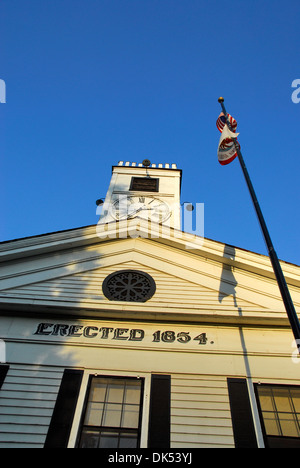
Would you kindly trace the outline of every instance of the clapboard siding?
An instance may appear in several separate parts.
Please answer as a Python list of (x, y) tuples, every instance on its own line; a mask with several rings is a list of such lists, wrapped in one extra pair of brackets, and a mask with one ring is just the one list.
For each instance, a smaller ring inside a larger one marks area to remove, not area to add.
[(171, 447), (174, 448), (234, 448), (234, 443), (228, 393), (226, 382), (226, 378), (215, 376), (199, 376), (179, 374), (174, 374), (171, 379)]
[(44, 444), (61, 381), (64, 369), (41, 366), (32, 366), (10, 365), (9, 371), (0, 392), (0, 448), (42, 448)]
[[(192, 306), (206, 305), (208, 307), (221, 308), (227, 304), (232, 306), (233, 301), (232, 297), (220, 296), (220, 292), (208, 288), (203, 285), (196, 284), (175, 276), (170, 275), (133, 261), (131, 261), (112, 267), (107, 267), (71, 275), (55, 279), (6, 290), (11, 297), (20, 297), (47, 300), (62, 300), (67, 302), (72, 301), (90, 301), (103, 304), (102, 303), (107, 300), (103, 295), (102, 290), (102, 284), (105, 278), (110, 274), (121, 269), (134, 269), (141, 270), (149, 274), (155, 279), (156, 285), (156, 293), (148, 302), (153, 304), (157, 303), (162, 304), (177, 304), (179, 303)], [(255, 304), (243, 300), (239, 300), (239, 305), (244, 311), (248, 309), (252, 310), (256, 308)], [(220, 298), (222, 301), (222, 306), (220, 303)]]

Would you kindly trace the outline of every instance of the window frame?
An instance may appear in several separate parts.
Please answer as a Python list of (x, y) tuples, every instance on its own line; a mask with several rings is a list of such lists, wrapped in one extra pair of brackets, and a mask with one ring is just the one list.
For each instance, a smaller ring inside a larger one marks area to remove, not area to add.
[[(298, 437), (279, 435), (269, 435), (266, 430), (264, 418), (259, 395), (259, 388), (263, 387), (292, 389), (294, 388), (300, 390), (300, 385), (281, 384), (277, 383), (276, 384), (268, 383), (255, 383), (254, 386), (256, 401), (260, 422), (264, 443), (266, 448), (270, 448), (271, 442), (273, 441), (277, 444), (278, 448), (292, 448), (294, 442), (300, 449), (300, 436)], [(293, 413), (287, 413), (290, 414), (295, 414)]]
[[(141, 390), (139, 406), (139, 418), (137, 432), (137, 448), (141, 448), (141, 440), (143, 417), (144, 408), (145, 386), (145, 379), (143, 376), (123, 375), (118, 375), (106, 374), (100, 373), (102, 374), (89, 374), (88, 379), (87, 385), (85, 389), (85, 395), (83, 404), (81, 414), (80, 422), (78, 426), (77, 436), (75, 446), (76, 448), (80, 448), (79, 446), (84, 427), (90, 427), (86, 425), (85, 426), (84, 422), (88, 405), (90, 392), (93, 380), (94, 379), (106, 379), (125, 380), (139, 380), (141, 383)], [(128, 432), (128, 435), (134, 431), (130, 428), (114, 427), (116, 428), (101, 426), (89, 426), (92, 428), (97, 428), (99, 432), (102, 431), (113, 432), (113, 430), (120, 432)]]

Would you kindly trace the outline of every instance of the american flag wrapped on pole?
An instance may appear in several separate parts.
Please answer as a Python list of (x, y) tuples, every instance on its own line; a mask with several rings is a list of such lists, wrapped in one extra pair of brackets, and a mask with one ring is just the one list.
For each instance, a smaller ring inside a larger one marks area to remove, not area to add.
[[(239, 133), (234, 133), (234, 131), (229, 130), (228, 126), (226, 122), (226, 119), (223, 113), (221, 113), (217, 121), (217, 127), (220, 131), (221, 135), (218, 148), (218, 159), (221, 165), (227, 165), (235, 159), (237, 155), (237, 151), (235, 142), (232, 138), (236, 139)], [(231, 128), (235, 130), (237, 126), (237, 122), (230, 116), (229, 120)]]
[[(226, 119), (226, 118), (223, 112), (221, 112), (218, 118), (216, 123), (218, 130), (222, 133), (224, 126), (227, 124)], [(234, 133), (237, 127), (237, 121), (229, 114), (227, 114), (227, 117), (231, 127), (231, 128)]]

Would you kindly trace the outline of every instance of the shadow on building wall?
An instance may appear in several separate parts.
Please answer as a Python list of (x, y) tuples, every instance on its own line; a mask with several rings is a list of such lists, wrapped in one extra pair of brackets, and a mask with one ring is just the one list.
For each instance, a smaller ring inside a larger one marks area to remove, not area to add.
[[(224, 258), (230, 261), (227, 263), (223, 263), (223, 266), (220, 281), (219, 296), (218, 298), (220, 305), (224, 299), (229, 296), (232, 296), (234, 308), (236, 308), (239, 316), (241, 319), (243, 316), (243, 312), (242, 307), (239, 306), (236, 291), (238, 284), (234, 274), (234, 264), (236, 252), (234, 247), (230, 245), (225, 244), (223, 255), (223, 259)], [(247, 354), (247, 348), (243, 328), (243, 326), (239, 326), (239, 331), (242, 349), (244, 354), (244, 360), (246, 373), (249, 378), (251, 375), (249, 362)]]

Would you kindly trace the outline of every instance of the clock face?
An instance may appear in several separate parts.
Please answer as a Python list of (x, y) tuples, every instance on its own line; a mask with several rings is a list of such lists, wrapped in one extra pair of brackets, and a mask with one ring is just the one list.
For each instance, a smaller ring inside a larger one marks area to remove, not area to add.
[(115, 201), (114, 201), (111, 207), (111, 214), (116, 220), (131, 219), (139, 217), (159, 223), (165, 222), (171, 215), (169, 207), (165, 202), (157, 198), (152, 197), (148, 196), (121, 196)]

